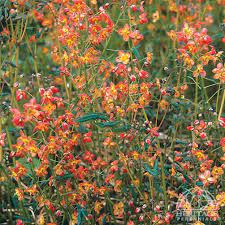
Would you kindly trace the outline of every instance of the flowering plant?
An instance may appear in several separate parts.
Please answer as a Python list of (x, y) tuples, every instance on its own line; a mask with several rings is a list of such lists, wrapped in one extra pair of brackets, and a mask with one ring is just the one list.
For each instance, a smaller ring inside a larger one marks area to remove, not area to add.
[[(219, 225), (224, 221), (225, 194), (224, 190), (225, 146), (225, 119), (224, 106), (225, 98), (224, 35), (224, 1), (161, 1), (116, 0), (109, 2), (93, 0), (7, 0), (0, 4), (0, 82), (1, 86), (0, 149), (0, 187), (1, 204), (0, 223), (21, 225), (28, 224), (48, 225), (65, 224), (100, 224), (150, 224), (154, 225), (179, 224), (176, 204), (180, 203), (179, 209), (185, 210), (183, 221), (202, 225), (207, 220)], [(197, 203), (203, 199), (206, 193), (213, 201), (204, 200), (204, 217), (193, 217), (192, 213), (200, 207)], [(193, 201), (189, 202), (184, 196), (185, 190), (195, 190)]]

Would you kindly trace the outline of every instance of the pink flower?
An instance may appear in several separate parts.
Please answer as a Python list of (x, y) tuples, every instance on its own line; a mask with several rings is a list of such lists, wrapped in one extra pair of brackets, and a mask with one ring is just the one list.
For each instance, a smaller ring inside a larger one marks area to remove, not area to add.
[(202, 181), (205, 186), (209, 186), (207, 185), (212, 184), (216, 182), (216, 179), (212, 177), (211, 176), (211, 172), (208, 170), (205, 171), (205, 172), (199, 175), (200, 180)]
[(5, 144), (4, 140), (5, 142), (5, 139), (6, 133), (2, 133), (1, 135), (0, 133), (0, 146), (4, 146)]
[(214, 77), (215, 79), (219, 79), (223, 84), (225, 81), (225, 67), (222, 63), (218, 63), (216, 68), (211, 71), (215, 74)]

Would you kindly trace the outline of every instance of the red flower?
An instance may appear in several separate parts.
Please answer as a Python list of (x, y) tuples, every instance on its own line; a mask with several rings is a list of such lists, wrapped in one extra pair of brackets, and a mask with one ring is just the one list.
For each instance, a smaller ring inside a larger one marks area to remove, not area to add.
[(87, 133), (84, 135), (83, 141), (84, 143), (88, 143), (92, 142), (91, 135), (92, 137), (92, 132), (91, 131)]
[(139, 16), (139, 20), (140, 24), (144, 24), (148, 23), (147, 13), (143, 13)]
[(85, 151), (83, 159), (88, 162), (91, 163), (94, 161), (95, 157), (96, 156), (89, 151)]
[(83, 180), (87, 174), (88, 173), (88, 169), (82, 166), (80, 166), (76, 169), (71, 169), (72, 174), (73, 172), (74, 178), (77, 178)]
[(18, 109), (14, 108), (11, 108), (10, 111), (12, 112), (13, 116), (13, 117), (12, 121), (14, 125), (20, 127), (24, 127), (26, 120), (26, 119), (25, 115), (21, 113)]
[(138, 76), (139, 74), (139, 78), (142, 79), (148, 78), (148, 72), (143, 70), (140, 70)]
[(16, 92), (16, 100), (19, 101), (23, 99), (26, 99), (27, 98), (26, 93), (27, 92), (20, 90), (22, 89), (18, 89)]
[(224, 137), (220, 140), (220, 144), (224, 152), (225, 150), (225, 137)]
[(206, 137), (206, 133), (205, 132), (201, 132), (200, 134), (200, 138), (203, 139), (207, 138)]
[(225, 127), (225, 118), (221, 117), (219, 119), (219, 125), (223, 127), (224, 129)]
[(16, 222), (16, 225), (24, 225), (23, 221), (20, 219), (19, 218)]

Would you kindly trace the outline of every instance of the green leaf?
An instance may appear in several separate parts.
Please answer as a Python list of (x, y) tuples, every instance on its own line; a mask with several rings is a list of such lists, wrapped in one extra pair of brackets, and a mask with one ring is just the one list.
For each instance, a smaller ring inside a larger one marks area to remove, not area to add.
[(1, 93), (2, 98), (3, 97), (9, 95), (10, 95), (10, 93), (6, 93), (5, 92)]
[(153, 118), (155, 115), (155, 114), (154, 110), (150, 107), (146, 106), (148, 107), (145, 107), (144, 109), (146, 113), (149, 118)]
[(212, 40), (220, 39), (224, 37), (224, 36), (223, 32), (220, 32), (212, 36)]
[(109, 122), (105, 122), (97, 123), (96, 125), (102, 128), (109, 127), (113, 127), (119, 124), (121, 122), (119, 121), (107, 121)]
[(106, 216), (104, 216), (102, 220), (102, 225), (106, 225)]
[(113, 132), (123, 132), (127, 131), (131, 129), (131, 125), (129, 124), (124, 124), (126, 125), (116, 128), (113, 129)]
[(158, 164), (159, 164), (158, 160), (156, 160), (154, 166), (152, 170), (148, 164), (144, 164), (144, 167), (147, 172), (151, 175), (155, 177), (158, 176)]
[(12, 201), (14, 208), (18, 208), (19, 202), (18, 203), (18, 199), (15, 194), (12, 198)]
[(200, 187), (204, 186), (202, 182), (201, 181), (197, 181), (196, 184), (198, 186), (202, 186)]
[(185, 174), (182, 173), (184, 177), (188, 183), (191, 183), (191, 181), (189, 177)]
[(84, 218), (86, 217), (87, 213), (84, 208), (83, 208), (79, 205), (77, 206), (78, 210), (78, 214), (77, 221), (78, 223), (76, 224), (81, 225), (82, 223)]
[(130, 186), (132, 196), (136, 202), (137, 196), (137, 192), (136, 194), (135, 189), (133, 185)]
[(35, 158), (32, 159), (32, 163), (29, 163), (25, 158), (21, 158), (17, 160), (20, 162), (18, 163), (21, 163), (24, 167), (28, 169), (28, 175), (32, 175), (32, 167), (36, 168), (39, 167), (39, 166), (41, 163), (39, 159)]
[(141, 58), (140, 54), (138, 50), (138, 45), (137, 47), (134, 47), (133, 46), (132, 51), (137, 58), (140, 59)]
[(157, 180), (159, 179), (154, 179), (154, 183), (153, 181), (154, 185), (154, 187), (158, 192), (163, 193), (163, 191), (161, 187), (161, 181)]
[(80, 125), (78, 128), (78, 132), (80, 133), (84, 133), (83, 134), (88, 132), (89, 131), (86, 127), (81, 124)]
[(97, 113), (91, 113), (86, 115), (85, 115), (76, 119), (77, 122), (84, 122), (98, 119), (107, 120), (108, 120), (108, 118), (105, 114)]

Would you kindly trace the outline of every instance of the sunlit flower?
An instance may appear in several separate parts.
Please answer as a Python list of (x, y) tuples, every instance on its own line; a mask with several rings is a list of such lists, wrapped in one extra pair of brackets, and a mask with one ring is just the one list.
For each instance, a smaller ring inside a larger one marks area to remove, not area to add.
[(118, 52), (118, 57), (116, 58), (116, 62), (120, 62), (124, 64), (128, 64), (130, 60), (130, 53), (121, 51)]
[(130, 32), (130, 28), (128, 24), (125, 24), (124, 27), (119, 29), (118, 31), (119, 35), (121, 35), (123, 37), (124, 41), (128, 41), (129, 40), (129, 36), (131, 31)]

